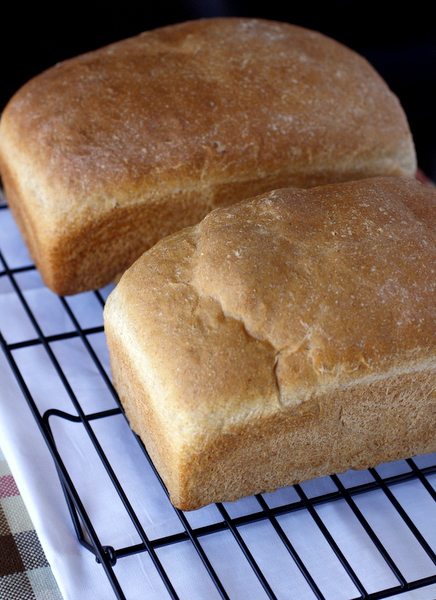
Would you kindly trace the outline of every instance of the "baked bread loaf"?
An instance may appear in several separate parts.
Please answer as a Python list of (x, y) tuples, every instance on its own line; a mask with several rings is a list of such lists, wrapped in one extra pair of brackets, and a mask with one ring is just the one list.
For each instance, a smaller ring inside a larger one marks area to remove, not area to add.
[(387, 177), (303, 189), (279, 189), (210, 213), (200, 224), (180, 231), (157, 243), (126, 271), (105, 306), (105, 325), (114, 381), (131, 426), (140, 435), (176, 506), (189, 511), (215, 501), (227, 501), (328, 474), (370, 467), (379, 463), (436, 451), (436, 189), (408, 179)]
[(5, 107), (0, 126), (0, 170), (8, 202), (46, 284), (55, 292), (66, 295), (104, 286), (162, 237), (199, 221), (213, 208), (283, 186), (305, 187), (378, 175), (415, 176), (414, 145), (403, 110), (383, 80), (364, 59), (342, 45), (318, 33), (284, 23), (242, 18), (218, 18), (196, 20), (157, 29), (58, 64), (25, 84)]

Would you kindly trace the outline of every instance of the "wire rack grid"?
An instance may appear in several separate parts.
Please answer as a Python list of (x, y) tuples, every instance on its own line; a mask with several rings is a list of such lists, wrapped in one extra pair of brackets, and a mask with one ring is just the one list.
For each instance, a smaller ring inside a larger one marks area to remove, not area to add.
[[(127, 578), (135, 568), (144, 573), (144, 586), (140, 598), (192, 598), (314, 600), (373, 600), (385, 598), (421, 598), (436, 582), (436, 455), (415, 458), (367, 470), (328, 477), (228, 504), (218, 504), (187, 514), (173, 508), (143, 445), (129, 428), (111, 380), (101, 312), (110, 288), (66, 298), (55, 296), (44, 287), (23, 246), (22, 253), (9, 254), (10, 239), (19, 237), (5, 200), (0, 200), (0, 343), (9, 367), (21, 390), (23, 405), (29, 408), (54, 461), (78, 541), (101, 566), (110, 583), (114, 598), (121, 600), (136, 600), (127, 590)], [(20, 321), (19, 333), (11, 334), (10, 319)], [(55, 313), (57, 325), (52, 331), (50, 324)], [(93, 503), (97, 495), (105, 501)], [(102, 483), (95, 489), (96, 476)]]

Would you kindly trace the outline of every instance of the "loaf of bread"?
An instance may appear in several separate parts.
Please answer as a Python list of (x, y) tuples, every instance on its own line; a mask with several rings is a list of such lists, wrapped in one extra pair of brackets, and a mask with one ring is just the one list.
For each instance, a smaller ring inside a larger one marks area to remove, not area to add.
[(60, 63), (33, 79), (21, 88), (6, 106), (0, 122), (0, 171), (8, 202), (46, 284), (62, 296), (100, 287), (112, 280), (161, 237), (200, 221), (211, 209), (279, 187), (292, 186), (303, 187), (380, 175), (414, 177), (415, 153), (408, 122), (397, 98), (367, 61), (349, 49), (323, 35), (290, 24), (243, 18), (216, 18), (196, 20), (160, 28)]
[(436, 450), (436, 189), (408, 179), (386, 177), (301, 189), (280, 189), (211, 212), (201, 223), (161, 240), (129, 268), (109, 297), (105, 310), (105, 325), (114, 381), (131, 426), (140, 435), (176, 506), (189, 511), (215, 501), (229, 501), (323, 475), (364, 468)]

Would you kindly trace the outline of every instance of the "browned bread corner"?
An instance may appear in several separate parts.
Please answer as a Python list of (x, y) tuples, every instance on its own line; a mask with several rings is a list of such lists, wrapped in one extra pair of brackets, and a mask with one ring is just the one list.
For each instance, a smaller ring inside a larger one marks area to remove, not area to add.
[(31, 80), (16, 93), (4, 110), (0, 123), (0, 171), (8, 202), (46, 284), (58, 294), (71, 294), (105, 285), (159, 239), (179, 229), (199, 222), (210, 210), (277, 187), (290, 186), (305, 187), (378, 175), (415, 176), (415, 150), (406, 117), (397, 98), (365, 59), (324, 35), (291, 24), (244, 18), (198, 19), (154, 30), (60, 63)]
[(354, 468), (359, 469), (436, 450), (436, 188), (402, 178), (373, 178), (346, 183), (304, 189), (279, 189), (210, 213), (200, 224), (163, 239), (133, 264), (109, 297), (105, 310), (105, 324), (114, 381), (133, 429), (141, 436), (177, 507), (190, 510), (215, 501), (233, 501), (239, 497)]

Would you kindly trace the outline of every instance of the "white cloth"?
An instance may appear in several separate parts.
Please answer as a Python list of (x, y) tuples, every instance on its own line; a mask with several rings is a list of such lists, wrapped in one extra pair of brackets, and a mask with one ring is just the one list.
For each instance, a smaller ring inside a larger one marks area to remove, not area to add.
[[(65, 600), (111, 600), (115, 595), (101, 565), (97, 564), (90, 552), (78, 543), (52, 458), (5, 355), (0, 350), (0, 444), (19, 487)], [(50, 347), (76, 397), (86, 414), (114, 408), (116, 403), (83, 341), (75, 334), (76, 328), (60, 299), (44, 287), (36, 271), (24, 271), (14, 276), (44, 335), (51, 336)], [(53, 416), (49, 420), (60, 453), (102, 543), (120, 549), (139, 543), (140, 539), (112, 485), (82, 425)], [(93, 429), (150, 540), (184, 531), (179, 517), (170, 504), (122, 416), (112, 416), (91, 422)], [(32, 343), (22, 347), (13, 346), (27, 340), (37, 340), (37, 333), (7, 275), (0, 276), (0, 330), (41, 413), (54, 407), (74, 415), (76, 411), (42, 343)], [(277, 516), (277, 523), (287, 536), (327, 600), (346, 600), (360, 596), (313, 517), (304, 509)], [(317, 514), (369, 593), (399, 585), (397, 580), (344, 500), (315, 505)], [(408, 581), (436, 575), (436, 567), (422, 549), (381, 490), (355, 496), (354, 500)], [(238, 531), (277, 597), (286, 600), (312, 600), (314, 595), (270, 521), (266, 519), (238, 527)], [(267, 597), (231, 531), (224, 530), (199, 537), (199, 542), (230, 598), (239, 600), (260, 599)], [(191, 600), (220, 597), (190, 540), (158, 547), (156, 554), (180, 598)], [(147, 552), (119, 559), (114, 569), (127, 600), (161, 600), (168, 597), (164, 584)], [(419, 480), (412, 480), (391, 488), (432, 548), (436, 550), (436, 505)], [(108, 355), (103, 332), (89, 333), (90, 328), (102, 326), (102, 308), (93, 292), (66, 299), (104, 369), (109, 374)], [(9, 268), (30, 265), (30, 260), (8, 210), (0, 211), (0, 249)], [(223, 520), (216, 506), (185, 514), (192, 528)], [(255, 497), (224, 506), (231, 517), (262, 511)], [(263, 496), (271, 508), (299, 500), (293, 487)], [(336, 490), (333, 481), (327, 478), (302, 485), (307, 496)], [(436, 600), (436, 590), (435, 585), (398, 596), (398, 600)], [(346, 474), (340, 479), (348, 484), (372, 480), (368, 472)], [(381, 466), (382, 474), (409, 469), (404, 462)], [(418, 458), (420, 464), (435, 464), (436, 456)], [(72, 337), (57, 340), (55, 335), (73, 331)], [(428, 478), (435, 487), (436, 476)]]

